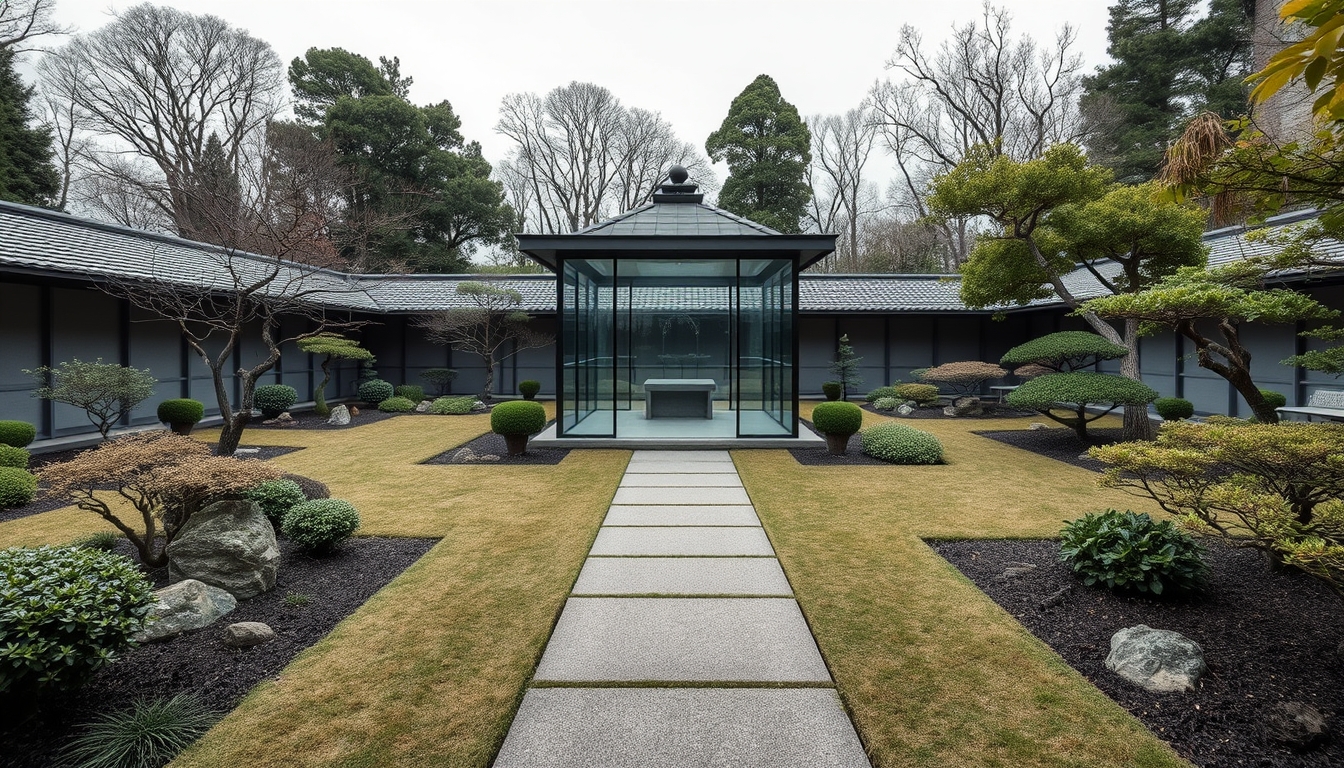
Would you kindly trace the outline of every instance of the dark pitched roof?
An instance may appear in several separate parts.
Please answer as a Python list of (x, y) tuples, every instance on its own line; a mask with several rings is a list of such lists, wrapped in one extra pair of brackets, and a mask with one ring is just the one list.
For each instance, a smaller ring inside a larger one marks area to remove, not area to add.
[(575, 232), (574, 236), (594, 237), (599, 236), (680, 236), (743, 237), (780, 236), (782, 233), (719, 208), (702, 203), (665, 203), (653, 202)]

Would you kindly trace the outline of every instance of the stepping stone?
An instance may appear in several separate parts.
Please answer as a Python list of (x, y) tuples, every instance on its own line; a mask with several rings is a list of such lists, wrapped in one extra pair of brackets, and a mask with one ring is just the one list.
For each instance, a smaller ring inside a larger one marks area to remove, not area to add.
[(797, 604), (792, 598), (591, 598), (573, 597), (568, 600), (536, 672), (535, 681), (578, 682), (621, 681), (780, 682), (830, 682), (831, 678)]
[(646, 461), (680, 461), (703, 462), (707, 461), (716, 462), (732, 461), (727, 450), (637, 450), (632, 453), (631, 462)]
[(736, 474), (641, 474), (627, 471), (623, 477), (619, 487), (697, 487), (701, 488), (714, 487), (742, 487), (742, 482)]
[(713, 527), (667, 526), (663, 527), (604, 527), (600, 529), (589, 554), (594, 556), (774, 556), (774, 550), (761, 527)]
[(619, 487), (612, 503), (618, 505), (750, 505), (751, 501), (743, 488), (680, 488), (658, 487)]
[(833, 689), (790, 689), (546, 688), (528, 690), (493, 768), (729, 768), (870, 768), (863, 748)]
[(574, 595), (740, 595), (783, 596), (792, 595), (792, 590), (777, 560), (773, 558), (662, 558), (654, 557), (614, 558), (599, 557), (586, 560), (573, 591)]
[(620, 505), (611, 507), (602, 525), (610, 526), (760, 526), (760, 522), (753, 508), (749, 505), (733, 506), (726, 505), (710, 506), (692, 506), (652, 505), (632, 506)]
[(738, 475), (737, 470), (732, 461), (682, 461), (632, 460), (626, 469), (627, 473), (654, 474), (698, 473)]

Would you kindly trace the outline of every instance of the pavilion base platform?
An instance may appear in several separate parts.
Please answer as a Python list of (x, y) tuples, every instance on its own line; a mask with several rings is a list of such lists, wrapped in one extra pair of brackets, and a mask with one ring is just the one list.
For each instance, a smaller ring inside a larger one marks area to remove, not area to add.
[[(737, 449), (758, 448), (767, 449), (825, 447), (824, 439), (801, 426), (797, 438), (785, 435), (761, 437), (737, 437), (737, 412), (730, 410), (714, 410), (712, 419), (688, 419), (646, 418), (641, 410), (616, 411), (616, 437), (590, 437), (582, 434), (586, 426), (590, 433), (607, 434), (611, 433), (611, 412), (593, 414), (580, 425), (575, 436), (556, 437), (557, 428), (552, 424), (528, 443), (538, 448), (551, 447), (557, 448), (706, 449)], [(761, 412), (744, 412), (743, 427), (749, 430), (753, 425), (751, 419), (762, 420), (760, 432), (776, 424)]]

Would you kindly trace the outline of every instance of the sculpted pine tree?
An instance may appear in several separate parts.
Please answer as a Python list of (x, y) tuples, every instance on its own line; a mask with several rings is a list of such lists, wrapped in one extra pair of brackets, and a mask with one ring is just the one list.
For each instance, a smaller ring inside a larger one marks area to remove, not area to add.
[(359, 346), (359, 342), (337, 333), (321, 333), (314, 336), (299, 340), (298, 345), (302, 351), (323, 356), (321, 366), (324, 377), (314, 390), (314, 412), (321, 416), (327, 416), (330, 411), (325, 400), (325, 389), (331, 378), (330, 366), (334, 359), (343, 359), (361, 361), (371, 361), (375, 358), (370, 351)]
[(721, 127), (706, 139), (706, 150), (713, 162), (727, 162), (730, 172), (719, 195), (718, 204), (728, 211), (786, 233), (797, 233), (811, 196), (806, 179), (808, 165), (811, 161), (811, 134), (794, 105), (784, 100), (775, 81), (767, 75), (760, 75), (733, 101)]

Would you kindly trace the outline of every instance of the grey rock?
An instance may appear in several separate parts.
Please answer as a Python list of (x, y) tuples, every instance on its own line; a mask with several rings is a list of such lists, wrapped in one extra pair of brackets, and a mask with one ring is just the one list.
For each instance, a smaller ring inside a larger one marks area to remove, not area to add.
[(156, 601), (152, 607), (145, 628), (134, 635), (134, 641), (143, 643), (174, 637), (185, 631), (208, 626), (235, 609), (237, 602), (233, 595), (224, 590), (193, 579), (187, 579), (155, 591)]
[(1067, 596), (1073, 591), (1073, 585), (1065, 585), (1055, 592), (1045, 598), (1037, 608), (1043, 610), (1063, 604)]
[(1003, 572), (994, 578), (996, 582), (1005, 582), (1022, 575), (1037, 571), (1037, 566), (1029, 563), (1015, 562), (1010, 562)]
[(1149, 691), (1164, 692), (1192, 690), (1206, 670), (1202, 647), (1195, 642), (1176, 632), (1151, 628), (1143, 624), (1119, 630), (1111, 639), (1111, 650), (1105, 661), (1106, 667), (1123, 678)]
[(428, 400), (422, 400), (415, 408), (415, 412), (423, 413), (428, 411), (432, 404), (432, 401)]
[(1034, 422), (1029, 424), (1028, 429), (1034, 431), (1042, 430), (1050, 428), (1048, 424), (1039, 422)]
[(902, 416), (909, 416), (915, 412), (915, 408), (908, 404), (903, 404), (896, 409), (896, 413)]
[(351, 414), (349, 409), (344, 405), (337, 405), (332, 408), (330, 412), (327, 424), (341, 426), (348, 425), (351, 421)]
[(478, 453), (468, 447), (464, 447), (457, 452), (454, 456), (455, 460), (465, 463), (474, 463), (500, 461), (501, 457), (494, 454), (482, 453)]
[(489, 410), (489, 406), (487, 406), (482, 400), (478, 400), (473, 403), (472, 410), (475, 411), (484, 411)]
[(951, 404), (944, 409), (944, 414), (948, 416), (960, 417), (979, 416), (983, 414), (983, 408), (980, 398), (972, 396), (961, 396), (953, 399)]
[(261, 622), (237, 622), (226, 627), (223, 634), (224, 645), (234, 648), (243, 648), (259, 645), (275, 639), (275, 631), (268, 625)]
[(189, 517), (167, 549), (170, 580), (194, 579), (222, 588), (239, 598), (253, 597), (274, 587), (280, 556), (273, 527), (255, 503), (244, 500), (225, 500), (213, 503)]
[(1261, 722), (1262, 733), (1267, 741), (1281, 744), (1298, 751), (1305, 751), (1324, 741), (1329, 732), (1325, 716), (1316, 708), (1306, 703), (1294, 701), (1284, 702), (1280, 701), (1274, 704)]
[(234, 457), (243, 458), (253, 458), (259, 456), (261, 449), (259, 448), (236, 448), (233, 454)]

